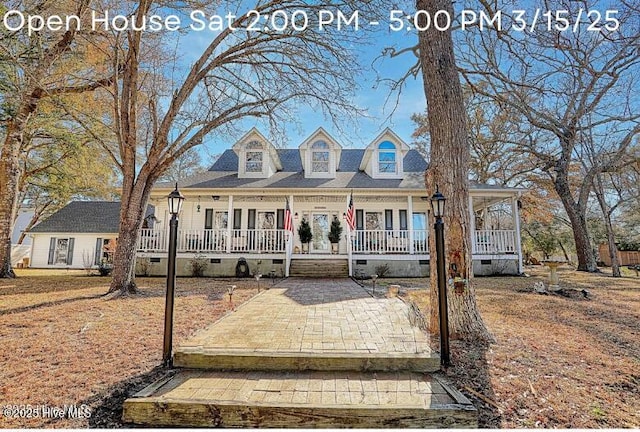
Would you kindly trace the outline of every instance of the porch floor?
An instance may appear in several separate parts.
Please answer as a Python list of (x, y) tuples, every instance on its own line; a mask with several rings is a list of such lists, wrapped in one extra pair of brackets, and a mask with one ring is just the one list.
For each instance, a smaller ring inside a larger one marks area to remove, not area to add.
[(477, 423), (476, 411), (468, 401), (433, 372), (439, 370), (439, 356), (430, 350), (428, 336), (410, 323), (407, 304), (396, 298), (374, 298), (350, 279), (311, 279), (289, 278), (259, 295), (213, 325), (197, 334), (175, 352), (174, 365), (183, 368), (174, 376), (156, 383), (124, 402), (124, 421), (155, 426), (294, 427), (475, 427)]

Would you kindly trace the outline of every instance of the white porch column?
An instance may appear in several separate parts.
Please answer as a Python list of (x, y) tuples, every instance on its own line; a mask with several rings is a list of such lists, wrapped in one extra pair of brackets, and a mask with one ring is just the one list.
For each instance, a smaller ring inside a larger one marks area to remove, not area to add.
[(233, 219), (234, 215), (233, 200), (233, 195), (230, 194), (228, 200), (228, 205), (227, 232), (226, 253), (231, 253), (232, 239), (232, 230), (234, 225), (234, 221)]
[(511, 200), (512, 204), (512, 213), (514, 218), (515, 234), (515, 238), (516, 246), (518, 257), (518, 271), (520, 275), (524, 273), (522, 252), (521, 241), (521, 233), (519, 212), (518, 203), (518, 196), (513, 196)]
[(476, 229), (475, 220), (475, 213), (473, 205), (473, 198), (469, 193), (469, 201), (470, 221), (471, 243), (471, 249), (472, 255), (477, 252), (476, 251), (476, 240), (475, 233)]
[(415, 252), (415, 247), (413, 227), (413, 197), (410, 195), (408, 195), (407, 200), (407, 228), (409, 232), (409, 252), (412, 256)]

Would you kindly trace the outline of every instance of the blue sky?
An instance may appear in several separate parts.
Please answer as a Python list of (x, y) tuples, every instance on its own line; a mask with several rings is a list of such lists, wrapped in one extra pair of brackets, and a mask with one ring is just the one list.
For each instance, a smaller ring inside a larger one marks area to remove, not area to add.
[[(380, 30), (372, 45), (360, 53), (361, 79), (353, 101), (359, 106), (368, 110), (369, 118), (362, 118), (345, 134), (341, 134), (330, 121), (324, 120), (321, 113), (316, 113), (309, 107), (300, 106), (300, 131), (292, 127), (288, 132), (289, 140), (288, 147), (296, 147), (319, 127), (324, 127), (344, 148), (362, 148), (369, 144), (384, 128), (389, 127), (408, 143), (411, 141), (411, 134), (415, 128), (410, 118), (413, 113), (425, 111), (426, 103), (421, 79), (410, 78), (399, 96), (399, 104), (394, 109), (396, 94), (392, 95), (385, 107), (385, 102), (390, 96), (390, 90), (384, 83), (376, 86), (375, 77), (389, 78), (401, 76), (415, 63), (416, 59), (411, 53), (392, 59), (386, 58), (373, 64), (384, 48), (391, 46), (402, 47), (415, 45), (418, 36), (414, 33), (390, 32), (386, 30)], [(197, 58), (210, 41), (211, 33), (192, 31), (183, 36), (180, 45), (185, 47), (182, 60), (186, 63)], [(236, 139), (223, 140), (210, 138), (205, 141), (201, 151), (203, 155), (218, 154), (232, 145)], [(255, 126), (268, 136), (268, 127), (253, 119), (248, 119), (238, 123), (241, 131), (246, 131)]]

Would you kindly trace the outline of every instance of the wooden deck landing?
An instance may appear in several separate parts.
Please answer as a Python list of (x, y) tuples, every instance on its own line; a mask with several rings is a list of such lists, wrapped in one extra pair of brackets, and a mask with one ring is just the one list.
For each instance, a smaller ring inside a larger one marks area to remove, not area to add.
[(192, 426), (304, 428), (315, 427), (355, 427), (364, 428), (413, 427), (477, 427), (477, 413), (466, 398), (441, 381), (437, 377), (414, 373), (328, 372), (225, 372), (185, 370), (168, 380), (157, 383), (128, 400), (124, 408), (124, 418), (126, 422), (179, 427)]

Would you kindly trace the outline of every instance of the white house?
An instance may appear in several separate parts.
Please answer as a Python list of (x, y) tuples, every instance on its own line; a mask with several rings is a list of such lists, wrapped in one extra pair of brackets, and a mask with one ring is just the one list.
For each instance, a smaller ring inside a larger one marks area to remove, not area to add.
[[(186, 198), (179, 219), (178, 246), (178, 275), (190, 275), (194, 260), (205, 267), (204, 275), (231, 276), (238, 274), (316, 275), (351, 276), (379, 273), (380, 266), (387, 266), (389, 276), (427, 276), (429, 260), (428, 241), (430, 204), (424, 188), (423, 173), (428, 165), (423, 157), (389, 129), (374, 138), (365, 149), (345, 149), (321, 127), (295, 149), (278, 149), (254, 127), (229, 150), (225, 151), (208, 171), (180, 183), (179, 188)], [(117, 237), (119, 202), (73, 202), (29, 231), (33, 239), (31, 266), (81, 268), (99, 263), (107, 258), (105, 248)], [(475, 275), (523, 273), (518, 206), (521, 189), (473, 184), (471, 188), (473, 266)], [(141, 274), (166, 275), (166, 264), (169, 214), (166, 197), (174, 188), (175, 184), (159, 183), (153, 189), (145, 223), (138, 243), (138, 263)], [(328, 237), (330, 223), (336, 217), (344, 229), (337, 251), (333, 253)], [(306, 254), (296, 231), (303, 219), (312, 226), (313, 238)], [(351, 197), (355, 211), (355, 230), (348, 230), (345, 217)], [(293, 231), (285, 230), (285, 212), (287, 201), (292, 215)]]
[[(179, 189), (186, 198), (179, 220), (178, 251), (178, 274), (189, 274), (192, 260), (204, 261), (207, 275), (235, 275), (237, 269), (244, 270), (243, 260), (251, 273), (292, 275), (307, 274), (315, 268), (317, 275), (373, 274), (379, 266), (387, 264), (390, 276), (424, 276), (428, 274), (429, 256), (427, 242), (430, 206), (424, 187), (423, 173), (428, 165), (423, 157), (389, 129), (374, 138), (365, 149), (346, 149), (321, 127), (294, 149), (278, 149), (255, 128), (246, 133), (230, 150), (225, 151), (207, 172), (179, 183)], [(518, 198), (523, 190), (484, 185), (472, 185), (469, 200), (472, 209), (474, 274), (522, 274)], [(167, 237), (169, 215), (166, 197), (175, 185), (159, 183), (152, 191), (151, 202), (156, 210), (157, 225), (141, 232), (138, 256), (146, 260), (145, 268), (152, 274), (162, 274), (166, 271)], [(333, 217), (341, 221), (344, 229), (337, 254), (332, 254), (327, 234)], [(296, 229), (304, 218), (311, 224), (314, 238), (305, 254)], [(346, 230), (345, 214), (352, 195), (354, 204), (356, 225), (354, 231)], [(293, 217), (294, 232), (285, 230), (285, 211), (287, 200)], [(494, 207), (510, 217), (492, 218)]]
[[(30, 262), (30, 267), (41, 268), (70, 268), (77, 269), (98, 267), (102, 262), (109, 261), (117, 237), (119, 221), (120, 203), (104, 201), (74, 201), (32, 228), (29, 232), (32, 242)], [(153, 208), (148, 208), (147, 215), (153, 214)]]

